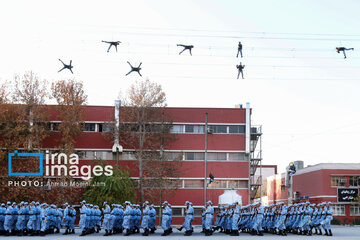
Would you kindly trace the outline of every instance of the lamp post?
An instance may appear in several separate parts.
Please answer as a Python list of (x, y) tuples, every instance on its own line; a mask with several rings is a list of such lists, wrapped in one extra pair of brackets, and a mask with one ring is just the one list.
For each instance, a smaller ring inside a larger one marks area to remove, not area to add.
[(205, 147), (205, 154), (204, 158), (205, 164), (205, 172), (204, 189), (204, 203), (206, 206), (207, 198), (207, 142), (208, 126), (208, 113), (206, 113), (205, 116)]

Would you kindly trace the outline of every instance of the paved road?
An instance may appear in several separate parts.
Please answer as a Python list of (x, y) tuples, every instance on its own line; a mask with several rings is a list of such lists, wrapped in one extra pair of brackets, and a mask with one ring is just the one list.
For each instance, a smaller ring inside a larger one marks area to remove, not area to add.
[[(91, 239), (95, 240), (100, 238), (110, 240), (120, 239), (124, 239), (128, 238), (132, 240), (143, 239), (167, 239), (169, 238), (174, 240), (181, 239), (183, 240), (188, 239), (203, 239), (206, 237), (204, 235), (199, 233), (200, 229), (195, 227), (195, 233), (190, 237), (183, 236), (183, 232), (179, 232), (174, 228), (174, 233), (169, 236), (161, 237), (162, 230), (157, 230), (157, 232), (147, 237), (144, 237), (138, 234), (128, 236), (120, 235), (121, 234), (104, 237), (103, 234), (105, 233), (94, 234), (88, 235), (84, 237), (79, 237), (80, 232), (79, 229), (76, 229), (77, 233), (74, 235), (64, 235), (58, 234), (48, 235), (44, 237), (33, 236), (33, 237), (28, 236), (16, 237), (13, 236), (9, 237), (0, 236), (1, 239), (9, 239), (7, 240), (18, 239), (25, 240), (30, 239), (34, 240), (35, 239), (68, 240)], [(332, 226), (334, 236), (330, 237), (326, 236), (301, 236), (297, 235), (279, 236), (270, 234), (266, 234), (263, 236), (252, 236), (248, 234), (242, 233), (238, 237), (225, 235), (220, 233), (215, 233), (206, 240), (213, 239), (260, 239), (273, 240), (284, 239), (299, 240), (316, 239), (321, 240), (325, 239), (338, 240), (360, 240), (360, 227), (356, 226)]]

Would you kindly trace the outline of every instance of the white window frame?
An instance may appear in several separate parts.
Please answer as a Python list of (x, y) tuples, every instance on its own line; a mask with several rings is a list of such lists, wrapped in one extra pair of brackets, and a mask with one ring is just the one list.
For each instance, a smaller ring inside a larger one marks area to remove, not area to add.
[[(350, 216), (360, 216), (360, 205), (352, 205), (354, 206), (350, 206)], [(352, 208), (355, 209), (356, 209), (356, 211), (354, 215), (351, 210)]]
[[(337, 216), (346, 216), (346, 209), (344, 204), (334, 204), (333, 207), (333, 212), (334, 214), (332, 215)], [(341, 213), (342, 211), (343, 209), (343, 213)], [(339, 213), (340, 211), (340, 215)]]

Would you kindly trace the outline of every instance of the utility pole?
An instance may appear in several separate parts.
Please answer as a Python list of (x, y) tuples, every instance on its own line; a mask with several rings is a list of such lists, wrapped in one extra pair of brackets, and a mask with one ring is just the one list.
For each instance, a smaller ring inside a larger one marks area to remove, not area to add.
[(205, 171), (204, 188), (204, 205), (206, 205), (207, 199), (207, 143), (208, 127), (208, 113), (206, 113), (205, 118), (205, 149), (205, 155), (204, 159), (205, 163)]

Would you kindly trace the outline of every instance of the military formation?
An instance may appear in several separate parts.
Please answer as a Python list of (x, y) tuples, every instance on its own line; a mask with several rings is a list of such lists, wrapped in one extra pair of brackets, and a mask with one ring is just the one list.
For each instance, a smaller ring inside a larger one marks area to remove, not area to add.
[[(64, 228), (63, 235), (75, 234), (75, 222), (77, 214), (76, 208), (79, 208), (79, 227), (81, 231), (81, 236), (97, 233), (104, 229), (104, 236), (119, 234), (129, 235), (139, 233), (141, 228), (143, 237), (156, 232), (155, 224), (157, 213), (154, 205), (146, 201), (142, 206), (125, 201), (124, 205), (103, 203), (102, 207), (88, 203), (82, 200), (79, 207), (66, 203), (60, 208), (53, 204), (34, 202), (22, 202), (18, 204), (14, 202), (2, 203), (0, 207), (0, 235), (10, 236), (44, 236), (48, 234), (60, 233), (60, 229)], [(214, 226), (214, 208), (212, 202), (208, 201), (202, 211), (202, 233), (209, 236), (218, 231), (234, 236), (239, 236), (239, 232), (262, 236), (265, 233), (275, 234), (285, 236), (289, 233), (303, 235), (323, 235), (332, 236), (332, 231), (330, 225), (333, 213), (331, 202), (326, 202), (315, 205), (308, 202), (298, 203), (287, 206), (282, 202), (264, 207), (260, 202), (241, 207), (238, 202), (225, 206), (220, 206)], [(166, 201), (162, 204), (162, 211), (161, 226), (163, 230), (162, 236), (170, 235), (173, 231), (172, 222), (172, 211), (171, 204)], [(192, 224), (194, 217), (194, 208), (191, 202), (185, 201), (185, 216), (184, 223), (177, 230), (185, 230), (184, 236), (191, 236), (194, 231)]]
[(289, 233), (311, 236), (313, 234), (322, 235), (322, 228), (324, 231), (324, 235), (332, 236), (332, 231), (330, 225), (331, 221), (333, 218), (333, 210), (330, 202), (325, 202), (318, 204), (310, 204), (310, 202), (298, 203), (287, 206), (282, 202), (264, 207), (260, 202), (242, 207), (236, 202), (224, 207), (220, 207), (220, 212), (218, 216), (217, 226), (214, 227), (214, 231), (220, 230), (221, 232), (235, 236), (239, 236), (239, 232), (248, 233), (252, 235), (257, 235), (262, 236), (264, 232), (274, 234), (285, 236)]

